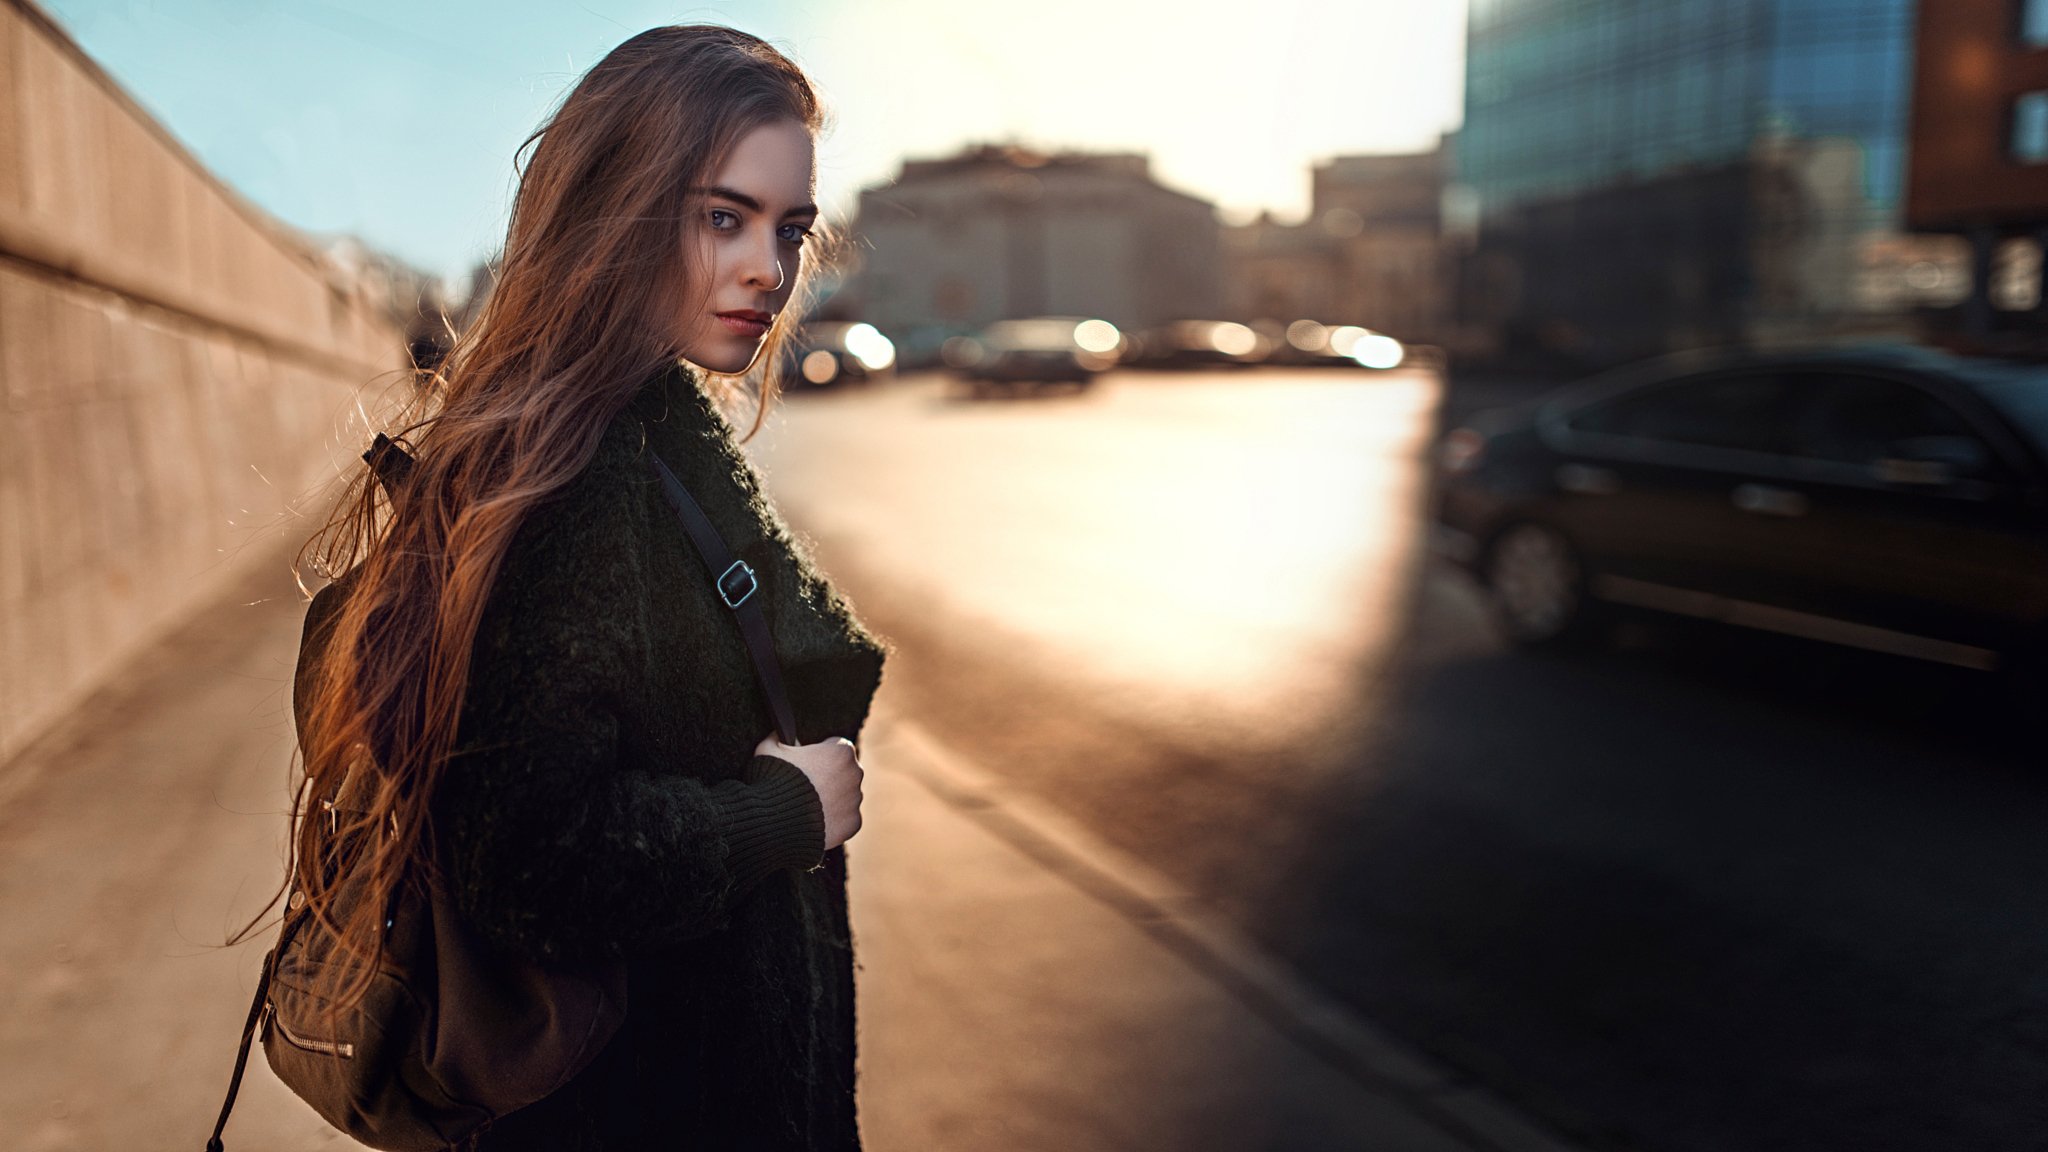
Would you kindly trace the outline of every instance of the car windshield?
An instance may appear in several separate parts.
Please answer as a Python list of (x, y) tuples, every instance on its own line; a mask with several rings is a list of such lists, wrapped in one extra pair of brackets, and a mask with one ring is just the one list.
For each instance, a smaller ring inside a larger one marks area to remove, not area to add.
[(2048, 452), (2048, 366), (1994, 361), (1972, 363), (1964, 376), (1982, 395), (1996, 406), (2044, 452)]

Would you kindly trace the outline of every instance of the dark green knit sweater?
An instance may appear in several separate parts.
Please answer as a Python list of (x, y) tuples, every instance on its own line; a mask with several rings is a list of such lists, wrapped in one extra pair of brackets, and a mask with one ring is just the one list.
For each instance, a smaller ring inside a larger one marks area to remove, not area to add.
[(855, 1149), (853, 980), (843, 850), (823, 854), (822, 806), (807, 779), (789, 762), (751, 754), (773, 725), (740, 635), (645, 461), (650, 446), (678, 474), (735, 554), (754, 569), (803, 742), (858, 734), (880, 679), (884, 651), (810, 562), (770, 506), (729, 425), (693, 374), (678, 367), (648, 382), (609, 427), (589, 467), (562, 496), (537, 508), (518, 532), (480, 623), (455, 757), (437, 798), (436, 817), (459, 906), (487, 939), (534, 959), (572, 964), (623, 956), (629, 968), (628, 1022), (603, 1055), (555, 1096), (504, 1118), (473, 1144), (479, 1152), (659, 1149)]

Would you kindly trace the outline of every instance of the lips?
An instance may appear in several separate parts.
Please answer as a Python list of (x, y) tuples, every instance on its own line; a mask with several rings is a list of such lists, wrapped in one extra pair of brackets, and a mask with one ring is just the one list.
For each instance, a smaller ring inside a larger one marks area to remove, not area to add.
[(757, 337), (765, 334), (773, 319), (771, 314), (756, 310), (733, 310), (720, 312), (715, 314), (719, 321), (731, 332), (738, 336)]

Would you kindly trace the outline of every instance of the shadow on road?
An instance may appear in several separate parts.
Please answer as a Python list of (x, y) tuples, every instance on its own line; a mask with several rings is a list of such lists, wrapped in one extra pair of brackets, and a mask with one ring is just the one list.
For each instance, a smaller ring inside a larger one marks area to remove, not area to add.
[(1421, 580), (1395, 666), (1367, 673), (1374, 721), (1299, 841), (1307, 846), (1266, 902), (1260, 931), (1313, 977), (1408, 1038), (1599, 1147), (1656, 1149), (2035, 1148), (2048, 1119), (2048, 922), (2036, 889), (2048, 866), (2048, 776), (1990, 677), (1780, 639), (1700, 628), (1626, 626), (1616, 648), (1572, 659), (1524, 657), (1478, 639), (1476, 598), (1458, 578), (1438, 570)]

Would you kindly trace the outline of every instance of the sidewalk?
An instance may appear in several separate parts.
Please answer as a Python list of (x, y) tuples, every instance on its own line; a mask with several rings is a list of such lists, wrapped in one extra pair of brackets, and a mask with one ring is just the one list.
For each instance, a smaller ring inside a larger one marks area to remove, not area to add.
[[(850, 847), (859, 960), (863, 1127), (870, 1150), (1369, 1149), (1387, 1152), (1534, 1152), (1557, 1148), (1482, 1093), (1461, 1085), (1317, 996), (1137, 864), (1116, 857), (1052, 812), (1007, 792), (890, 711), (885, 693), (862, 750), (870, 771), (863, 831)], [(278, 871), (289, 747), (289, 673), (303, 610), (276, 569), (268, 568), (149, 653), (0, 773), (0, 1092), (0, 1122), (22, 1152), (199, 1147), (216, 1111), (264, 944), (211, 948), (260, 905)], [(280, 1085), (256, 1053), (226, 1142), (231, 1150), (267, 1152), (348, 1146)]]
[(1144, 1149), (1563, 1152), (1567, 1147), (1481, 1089), (1465, 1084), (1320, 995), (1143, 865), (1121, 856), (1051, 809), (1006, 788), (883, 706), (862, 737), (868, 773), (862, 832), (849, 845), (854, 925), (860, 964), (862, 1125), (869, 1149), (1075, 1150)]

